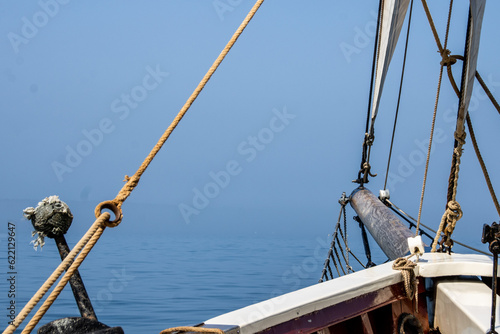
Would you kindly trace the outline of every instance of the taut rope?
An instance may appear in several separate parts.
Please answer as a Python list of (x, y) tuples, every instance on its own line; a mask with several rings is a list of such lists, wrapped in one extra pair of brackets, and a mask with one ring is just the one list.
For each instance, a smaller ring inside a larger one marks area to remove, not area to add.
[[(10, 325), (4, 330), (3, 334), (10, 334), (14, 332), (62, 274), (66, 269), (67, 271), (59, 283), (23, 331), (22, 333), (30, 333), (57, 297), (64, 287), (73, 273), (80, 265), (95, 244), (99, 239), (106, 227), (115, 227), (122, 221), (122, 215), (121, 206), (137, 185), (142, 175), (187, 111), (193, 103), (230, 50), (264, 1), (265, 0), (257, 0), (257, 1), (215, 61), (162, 136), (136, 172), (132, 177), (125, 176), (126, 183), (113, 200), (100, 203), (95, 210), (96, 220), (78, 243), (25, 306), (14, 320), (12, 325)], [(102, 212), (103, 209), (108, 209), (114, 212), (115, 219), (110, 221), (111, 215), (106, 212)]]

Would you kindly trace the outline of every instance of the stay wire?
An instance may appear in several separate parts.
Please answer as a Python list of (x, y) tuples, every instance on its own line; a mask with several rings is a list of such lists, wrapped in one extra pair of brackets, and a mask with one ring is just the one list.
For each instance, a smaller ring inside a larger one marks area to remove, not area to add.
[(406, 38), (405, 47), (402, 68), (399, 91), (396, 110), (393, 128), (391, 141), (389, 154), (388, 159), (385, 179), (384, 184), (384, 189), (386, 189), (391, 160), (396, 129), (400, 104), (402, 89), (405, 71), (409, 38), (411, 24), (413, 5), (413, 0), (411, 0), (409, 16), (407, 31)]
[[(443, 73), (444, 64), (445, 63), (441, 62), (440, 70), (435, 102), (430, 135), (425, 167), (420, 200), (419, 207), (417, 222), (416, 231), (415, 235), (417, 236), (419, 231), (422, 211), (427, 179), (432, 146), (437, 112), (440, 94), (441, 85)], [(446, 50), (449, 35), (449, 31), (451, 19), (453, 4), (453, 0), (450, 1), (448, 16), (445, 37), (444, 50)], [(433, 24), (431, 24), (437, 44), (440, 49), (441, 54), (443, 54), (441, 45), (439, 41), (439, 37), (436, 32)], [(430, 23), (432, 19), (427, 7), (426, 8), (426, 12), (428, 15)], [(426, 5), (425, 1), (422, 2)]]
[(375, 37), (374, 50), (373, 48), (372, 68), (369, 91), (368, 100), (368, 105), (366, 119), (365, 132), (363, 141), (362, 156), (360, 167), (360, 169), (358, 172), (358, 177), (356, 181), (362, 186), (366, 177), (361, 175), (369, 172), (365, 170), (365, 163), (369, 161), (368, 144), (367, 142), (369, 137), (370, 125), (370, 119), (372, 104), (372, 98), (374, 86), (375, 77), (376, 73), (376, 64), (378, 59), (378, 55), (380, 40), (379, 36), (381, 27), (380, 26), (383, 11), (382, 11), (384, 4), (384, 0), (380, 0), (379, 4), (377, 20), (377, 29)]

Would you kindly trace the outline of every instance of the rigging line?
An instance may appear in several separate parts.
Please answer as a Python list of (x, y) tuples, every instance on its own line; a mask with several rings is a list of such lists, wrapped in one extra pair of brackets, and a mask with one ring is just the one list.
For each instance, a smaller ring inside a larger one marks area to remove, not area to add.
[(382, 18), (383, 12), (382, 10), (384, 5), (384, 0), (380, 0), (379, 5), (377, 21), (377, 32), (375, 38), (374, 49), (373, 53), (372, 66), (371, 80), (368, 101), (368, 106), (365, 133), (368, 133), (370, 128), (370, 121), (371, 109), (372, 97), (376, 72), (376, 64), (378, 60), (378, 56), (380, 40), (381, 27), (380, 23)]
[(119, 208), (137, 185), (142, 175), (153, 159), (186, 113), (189, 109), (226, 56), (262, 4), (264, 0), (257, 0), (256, 2), (250, 11), (222, 51), (193, 92), (172, 122), (170, 126), (166, 130), (134, 175), (131, 177), (126, 176), (126, 183), (122, 188), (113, 201)]
[(431, 150), (433, 138), (437, 111), (440, 93), (443, 71), (443, 65), (441, 65), (440, 70), (437, 90), (434, 109), (432, 121), (431, 130), (427, 155), (423, 181), (420, 201), (416, 229), (416, 235), (417, 237), (420, 225), (422, 209), (426, 185)]
[[(441, 85), (443, 73), (444, 62), (441, 62), (438, 84), (433, 115), (430, 135), (425, 167), (420, 200), (419, 207), (416, 229), (415, 236), (418, 236), (420, 225), (423, 203), (428, 173), (431, 151), (435, 126), (436, 117), (440, 94)], [(449, 34), (449, 30), (453, 5), (453, 0), (450, 1), (447, 24), (445, 37), (445, 41), (444, 48), (446, 49)], [(439, 40), (438, 36), (436, 40)]]
[[(126, 199), (137, 185), (141, 176), (160, 149), (206, 84), (220, 64), (257, 11), (264, 0), (257, 0), (257, 1), (224, 49), (214, 63), (190, 97), (172, 123), (167, 129), (141, 166), (132, 177), (126, 176), (127, 183), (123, 187), (113, 201), (101, 202), (95, 210), (98, 211), (103, 208), (109, 208), (112, 203), (116, 220), (110, 223), (110, 214), (106, 212), (96, 212), (96, 221), (68, 255), (21, 311), (13, 322), (5, 329), (3, 333), (13, 333), (55, 282), (70, 262), (84, 246), (90, 251), (99, 238), (106, 226), (115, 226), (119, 224), (121, 220), (121, 205)], [(82, 262), (86, 255), (83, 250), (78, 256), (76, 261), (69, 267), (77, 269), (80, 264), (77, 260), (81, 258)], [(60, 282), (61, 284), (70, 271), (68, 270)], [(114, 211), (115, 207), (119, 211)], [(56, 292), (57, 286), (53, 292)], [(92, 240), (93, 244), (89, 241)]]
[(377, 20), (377, 29), (375, 39), (372, 62), (372, 68), (368, 100), (368, 105), (366, 119), (365, 132), (363, 141), (362, 156), (360, 167), (357, 180), (352, 182), (358, 182), (362, 187), (364, 180), (368, 176), (361, 176), (364, 175), (370, 171), (366, 171), (365, 164), (369, 159), (367, 150), (367, 146), (369, 146), (367, 142), (369, 137), (371, 108), (372, 98), (374, 86), (376, 68), (376, 64), (378, 57), (378, 52), (379, 48), (380, 40), (379, 36), (381, 27), (380, 23), (382, 17), (384, 0), (380, 0), (379, 4)]
[(435, 40), (440, 53), (441, 55), (443, 52), (443, 48), (440, 41), (439, 36), (435, 27), (430, 11), (428, 7), (427, 2), (426, 0), (421, 0), (422, 3), (428, 20), (433, 34)]
[(481, 154), (478, 146), (470, 117), (467, 112), (466, 118), (467, 124), (473, 147), (479, 162), (484, 176), (491, 196), (498, 214), (500, 215), (500, 206), (494, 190), (485, 164)]
[[(498, 214), (500, 215), (500, 206), (498, 201), (485, 164), (479, 149), (472, 125), (470, 117), (467, 111), (466, 119), (469, 132), (476, 156), (479, 162), (492, 199)], [(475, 76), (478, 81), (490, 99), (490, 100), (500, 114), (500, 107), (495, 99), (482, 79), (482, 78), (476, 70)], [(458, 97), (460, 97), (460, 92), (453, 77), (450, 66), (447, 66), (447, 70), (449, 79), (453, 89)], [(459, 55), (455, 55), (450, 57), (451, 58), (457, 59), (465, 61), (464, 57)]]
[[(366, 269), (366, 267), (358, 258), (350, 249), (349, 252), (361, 266), (365, 269)], [(352, 268), (350, 269), (354, 272), (355, 272)]]
[[(340, 250), (340, 254), (341, 254), (343, 259), (346, 264), (346, 268), (348, 274), (350, 271), (349, 261), (346, 259), (345, 252), (339, 239), (338, 235), (336, 236), (337, 240), (337, 243)], [(340, 262), (340, 257), (339, 260)], [(338, 257), (338, 254), (337, 255)]]
[[(94, 235), (102, 228), (102, 224), (110, 218), (110, 213), (104, 212), (91, 226), (89, 229), (73, 248), (70, 252), (47, 279), (38, 290), (26, 304), (13, 321), (4, 331), (3, 334), (12, 334), (21, 324), (29, 314), (63, 273), (63, 272), (69, 268), (77, 255), (80, 256), (82, 250), (89, 242)], [(67, 275), (67, 271), (65, 275)]]
[[(345, 273), (343, 266), (342, 265), (341, 259), (338, 253), (337, 247), (336, 247), (334, 243), (333, 249), (336, 256), (339, 262), (340, 269), (341, 269), (344, 275), (346, 275), (346, 271)], [(334, 264), (335, 262), (334, 255), (333, 257), (332, 255), (332, 259), (334, 259)]]
[[(411, 224), (411, 222), (405, 217), (407, 217), (415, 222), (417, 222), (417, 220), (413, 217), (401, 209), (396, 205), (389, 200), (387, 198), (386, 200), (390, 205), (389, 207), (396, 213), (401, 217)], [(474, 251), (491, 257), (493, 255), (490, 253), (488, 253), (475, 248), (464, 243), (460, 242), (455, 239), (453, 239), (454, 242), (466, 248)], [(422, 226), (427, 229), (436, 234), (436, 230), (432, 229), (432, 228), (421, 223), (421, 227)], [(396, 210), (393, 209), (395, 208)]]
[(389, 154), (387, 165), (386, 174), (384, 184), (384, 189), (386, 189), (390, 164), (391, 159), (396, 128), (399, 110), (402, 90), (404, 74), (405, 72), (405, 67), (406, 63), (408, 46), (409, 36), (411, 24), (413, 5), (413, 0), (411, 0), (409, 16), (407, 32), (404, 55), (403, 60), (401, 77), (398, 98), (394, 122), (392, 135)]
[[(338, 232), (340, 228), (341, 221), (343, 210), (344, 209), (347, 202), (343, 202), (340, 209), (338, 219), (334, 229), (333, 236), (331, 243), (330, 248), (327, 255), (327, 259), (325, 260), (325, 264), (323, 270), (322, 276), (320, 280), (323, 278), (326, 267), (329, 265), (330, 257), (333, 261), (336, 269), (339, 275), (339, 277), (341, 276), (339, 271), (337, 265), (333, 252)], [(336, 250), (335, 248), (335, 252), (337, 252)], [(340, 262), (340, 257), (339, 260)]]
[[(466, 118), (467, 125), (476, 156), (480, 165), (492, 199), (498, 214), (500, 215), (500, 206), (490, 179), (488, 171), (481, 154), (479, 149), (475, 135), (470, 117), (467, 111)], [(477, 71), (476, 70), (475, 76), (487, 94), (490, 100), (500, 114), (500, 107)], [(452, 75), (451, 71), (450, 66), (447, 66), (449, 79), (452, 86), (457, 96), (460, 97), (460, 92)], [(465, 61), (465, 58), (461, 56), (456, 55), (452, 58)]]
[(478, 81), (483, 89), (486, 93), (492, 103), (495, 107), (498, 112), (500, 113), (500, 106), (485, 83), (482, 78), (479, 74), (477, 70), (476, 71), (475, 76)]
[(334, 277), (330, 264), (329, 262), (327, 266), (328, 266), (328, 271), (330, 275), (330, 276), (333, 280)]

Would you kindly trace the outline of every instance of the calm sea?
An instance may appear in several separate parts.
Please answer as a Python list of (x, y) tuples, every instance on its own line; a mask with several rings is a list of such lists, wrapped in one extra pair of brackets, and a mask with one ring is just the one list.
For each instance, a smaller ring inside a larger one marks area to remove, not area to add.
[[(285, 293), (317, 283), (330, 245), (334, 222), (327, 223), (323, 231), (314, 231), (307, 235), (289, 236), (278, 233), (245, 233), (237, 237), (220, 230), (210, 234), (208, 228), (201, 233), (185, 233), (179, 230), (176, 234), (172, 234), (173, 226), (161, 229), (153, 217), (134, 218), (131, 212), (127, 223), (115, 229), (107, 229), (79, 270), (99, 320), (110, 326), (121, 326), (126, 333), (157, 333), (169, 327), (197, 324), (218, 315)], [(30, 244), (32, 227), (30, 223), (19, 218), (20, 209), (37, 203), (11, 203), (4, 201), (0, 204), (0, 212), (7, 217), (0, 230), (0, 280), (1, 330), (7, 326), (9, 312), (7, 308), (13, 300), (18, 313), (61, 261), (53, 240), (47, 239), (43, 250), (34, 251)], [(71, 290), (68, 286), (42, 320), (42, 324), (64, 317), (79, 315)], [(15, 225), (16, 258), (13, 269), (9, 268), (8, 257), (8, 217)], [(364, 254), (357, 227), (349, 227), (350, 247), (365, 263)], [(79, 221), (90, 221), (91, 216), (76, 221), (66, 236), (71, 247), (87, 229)], [(372, 258), (377, 263), (384, 262), (386, 258), (372, 242)], [(72, 210), (75, 217), (83, 216), (85, 211), (92, 213), (92, 208), (74, 206)], [(8, 279), (14, 275), (14, 297), (9, 293), (11, 286)], [(187, 226), (199, 230), (202, 226)]]
[[(81, 267), (80, 272), (100, 321), (110, 326), (121, 326), (126, 333), (158, 333), (165, 328), (183, 325), (193, 325), (213, 317), (235, 309), (313, 284), (318, 281), (330, 241), (326, 232), (323, 237), (305, 238), (290, 238), (251, 236), (234, 238), (209, 236), (183, 237), (150, 236), (146, 238), (118, 238), (104, 235)], [(17, 313), (59, 263), (58, 254), (52, 241), (48, 240), (43, 250), (35, 252), (24, 240), (21, 248), (18, 244), (15, 273)], [(70, 289), (67, 287), (43, 319), (43, 324), (62, 317), (79, 315)], [(6, 307), (12, 298), (7, 298), (8, 287), (3, 278), (1, 287), (2, 301), (2, 329), (7, 326)], [(8, 262), (2, 251), (2, 266)]]

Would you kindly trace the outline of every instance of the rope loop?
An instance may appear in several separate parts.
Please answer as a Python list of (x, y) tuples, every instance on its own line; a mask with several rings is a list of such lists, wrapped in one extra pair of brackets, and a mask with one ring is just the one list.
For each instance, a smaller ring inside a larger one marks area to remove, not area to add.
[(112, 211), (115, 217), (114, 221), (107, 220), (103, 223), (107, 227), (114, 227), (118, 226), (121, 222), (123, 217), (122, 211), (119, 205), (118, 205), (113, 201), (106, 201), (99, 203), (95, 209), (95, 215), (97, 219), (101, 214), (102, 216), (102, 210), (107, 209)]
[(451, 52), (449, 49), (443, 49), (440, 53), (442, 57), (442, 61), (439, 63), (443, 66), (447, 66), (448, 67), (456, 63), (457, 61), (457, 59), (454, 55), (450, 56)]
[(404, 281), (405, 290), (407, 298), (408, 298), (412, 301), (416, 293), (416, 280), (413, 268), (414, 269), (417, 265), (417, 264), (409, 259), (409, 257), (405, 258), (403, 257), (395, 260), (392, 267), (395, 270), (401, 271)]
[(457, 221), (461, 219), (463, 215), (460, 204), (456, 201), (449, 201), (447, 205), (447, 207), (446, 212), (445, 212), (447, 225), (444, 231), (446, 236), (450, 236), (453, 232), (456, 225)]

